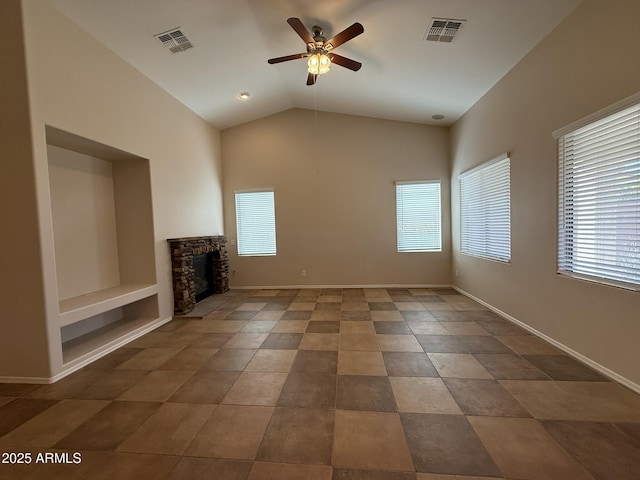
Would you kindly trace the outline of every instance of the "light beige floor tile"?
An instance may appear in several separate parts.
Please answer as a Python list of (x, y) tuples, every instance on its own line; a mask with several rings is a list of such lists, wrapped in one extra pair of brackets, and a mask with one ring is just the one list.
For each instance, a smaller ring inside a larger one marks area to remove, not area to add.
[[(239, 320), (199, 320), (189, 324), (182, 328), (181, 331), (185, 331), (201, 333), (237, 333), (242, 329), (247, 322)], [(227, 314), (230, 312), (224, 312)]]
[(441, 377), (493, 379), (493, 378), (485, 368), (470, 354), (444, 353), (427, 353), (430, 359)]
[(371, 333), (367, 334), (341, 333), (340, 334), (339, 350), (366, 351), (380, 351), (376, 335)]
[(270, 333), (304, 333), (306, 330), (309, 321), (303, 320), (279, 320), (275, 326)]
[(169, 399), (195, 372), (193, 371), (182, 371), (159, 370), (150, 372), (132, 387), (120, 395), (117, 399), (120, 400), (141, 401), (154, 402), (163, 402)]
[(269, 333), (275, 326), (277, 322), (275, 321), (250, 321), (241, 329), (241, 333)]
[(455, 310), (453, 306), (445, 302), (422, 302), (422, 304), (428, 309), (426, 310), (435, 311), (453, 311)]
[(315, 309), (316, 303), (314, 302), (292, 302), (287, 309), (289, 311), (312, 311)]
[(159, 367), (168, 360), (175, 355), (182, 349), (179, 348), (146, 348), (128, 360), (117, 367), (119, 369), (144, 370), (153, 370)]
[(381, 351), (398, 352), (423, 352), (421, 345), (413, 335), (404, 335), (382, 334), (377, 335), (378, 341)]
[(299, 346), (299, 350), (338, 350), (339, 342), (339, 334), (335, 333), (305, 333)]
[(342, 321), (340, 324), (340, 332), (350, 334), (375, 334), (375, 329), (372, 321)]
[(426, 309), (422, 303), (418, 302), (395, 302), (396, 306), (397, 307), (399, 311), (425, 311)]
[(267, 337), (268, 333), (249, 333), (239, 332), (234, 335), (227, 343), (223, 345), (223, 348), (255, 349), (259, 348), (264, 341)]
[(255, 372), (243, 372), (220, 403), (224, 404), (270, 406), (275, 406), (287, 376), (287, 373)]
[(345, 351), (338, 351), (338, 375), (358, 375), (383, 376), (387, 375), (386, 368), (384, 362), (383, 357), (381, 352)]
[(185, 348), (172, 357), (158, 368), (162, 370), (191, 371), (195, 371), (200, 369), (218, 350), (217, 348)]
[(415, 334), (438, 335), (451, 335), (450, 331), (437, 321), (433, 322), (415, 321), (408, 321), (407, 323), (413, 332)]
[(215, 409), (216, 405), (174, 403), (164, 403), (155, 413), (151, 415), (139, 429), (119, 446), (116, 450), (137, 453), (148, 453), (181, 455), (186, 449)]
[(469, 417), (467, 418), (505, 477), (532, 480), (554, 480), (558, 479), (591, 480), (592, 478), (553, 438), (536, 420), (531, 419), (488, 417)]
[(274, 409), (274, 407), (254, 406), (220, 405), (202, 428), (186, 451), (186, 455), (204, 457), (242, 459), (253, 460), (255, 456)]
[(248, 303), (244, 303), (239, 306), (234, 310), (238, 311), (259, 311), (263, 309), (267, 304), (266, 303), (250, 302)]
[(279, 463), (260, 462), (255, 462), (249, 476), (248, 480), (331, 480), (332, 476), (332, 469), (330, 466), (322, 465), (283, 464)]
[(503, 380), (499, 382), (536, 418), (544, 419), (612, 422), (640, 422), (640, 396), (614, 382), (535, 381)]
[(15, 448), (33, 447), (38, 448), (47, 448), (51, 447), (83, 423), (108, 405), (110, 401), (98, 400), (63, 400), (46, 410), (0, 438), (0, 445), (3, 451), (16, 451)]
[[(222, 320), (228, 313), (228, 311), (220, 310), (216, 310), (205, 316), (203, 320)], [(200, 322), (200, 320), (196, 320), (193, 322)]]
[(487, 336), (491, 334), (474, 322), (442, 322), (442, 326), (452, 335), (466, 335)]
[(425, 413), (446, 414), (463, 414), (442, 380), (438, 378), (410, 377), (389, 377), (398, 408), (399, 412)]
[(259, 291), (254, 294), (254, 296), (259, 297), (276, 297), (280, 293), (280, 289), (265, 289)]
[(410, 288), (409, 291), (412, 295), (417, 296), (422, 296), (435, 295), (434, 291), (432, 289), (424, 288)]
[(296, 350), (281, 350), (259, 349), (256, 353), (245, 369), (245, 371), (264, 372), (289, 373), (297, 352)]
[(495, 338), (519, 355), (559, 355), (564, 353), (562, 352), (543, 340), (533, 335), (507, 335), (505, 336), (496, 336)]
[(367, 302), (344, 302), (343, 301), (341, 310), (346, 311), (368, 311), (369, 307)]
[(277, 321), (281, 319), (285, 312), (284, 310), (270, 310), (266, 311), (260, 311), (250, 320), (255, 321)]
[(376, 310), (371, 312), (371, 317), (373, 321), (404, 321), (404, 319), (399, 311), (385, 310)]
[[(368, 469), (375, 469), (413, 471), (413, 465), (400, 420), (399, 415), (392, 413), (336, 410), (336, 414), (333, 453), (333, 462), (334, 466)], [(389, 448), (392, 444), (394, 448)]]
[(320, 295), (317, 300), (317, 302), (322, 303), (341, 303), (342, 301), (342, 295)]

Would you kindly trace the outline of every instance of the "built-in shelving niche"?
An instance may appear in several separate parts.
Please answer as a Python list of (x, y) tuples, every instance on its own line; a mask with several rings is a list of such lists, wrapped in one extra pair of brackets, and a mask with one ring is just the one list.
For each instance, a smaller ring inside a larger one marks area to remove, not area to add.
[(98, 358), (114, 348), (136, 337), (159, 322), (149, 161), (133, 154), (48, 126), (46, 130), (53, 228), (59, 311), (57, 322), (60, 329), (63, 369)]

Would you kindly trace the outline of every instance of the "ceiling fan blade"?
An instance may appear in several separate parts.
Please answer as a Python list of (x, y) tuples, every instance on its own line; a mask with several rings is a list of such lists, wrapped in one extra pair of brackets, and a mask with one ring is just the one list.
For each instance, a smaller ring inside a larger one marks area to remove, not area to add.
[(338, 55), (334, 53), (329, 53), (328, 55), (331, 61), (331, 62), (354, 71), (358, 71), (362, 67), (361, 63), (351, 59)]
[(325, 42), (323, 47), (330, 50), (339, 46), (364, 32), (364, 27), (359, 23), (357, 22), (352, 25)]
[(286, 56), (273, 58), (268, 60), (269, 65), (270, 64), (274, 64), (292, 60), (294, 60), (307, 57), (310, 54), (306, 53), (297, 53), (299, 54), (294, 54)]
[(317, 74), (309, 73), (308, 74), (306, 85), (314, 85), (316, 82)]
[(293, 17), (287, 19), (287, 22), (302, 39), (306, 44), (315, 43), (312, 35), (309, 31), (304, 25), (299, 18)]

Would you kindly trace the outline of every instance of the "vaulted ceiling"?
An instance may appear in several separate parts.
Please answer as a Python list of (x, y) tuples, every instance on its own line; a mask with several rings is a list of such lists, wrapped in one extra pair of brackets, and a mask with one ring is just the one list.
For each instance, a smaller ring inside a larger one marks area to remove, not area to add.
[[(578, 5), (581, 0), (127, 0), (48, 0), (56, 7), (109, 48), (215, 127), (222, 129), (295, 107), (437, 125), (450, 125), (462, 115)], [(306, 86), (306, 61), (302, 59), (270, 66), (266, 59), (305, 51), (305, 44), (286, 22), (287, 17), (298, 17), (308, 29), (318, 24), (328, 38), (357, 21), (364, 25), (364, 33), (339, 47), (335, 52), (363, 63), (363, 67), (356, 73), (336, 65), (313, 86)], [(467, 20), (451, 43), (424, 41), (432, 17)], [(179, 27), (195, 47), (176, 54), (169, 53), (154, 35)], [(249, 91), (250, 99), (241, 100), (238, 94)], [(444, 115), (444, 119), (434, 120), (432, 115)]]

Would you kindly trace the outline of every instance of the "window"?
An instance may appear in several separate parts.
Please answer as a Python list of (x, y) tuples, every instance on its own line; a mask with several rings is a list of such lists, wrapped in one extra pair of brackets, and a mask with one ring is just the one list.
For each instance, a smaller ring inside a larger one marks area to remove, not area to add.
[(242, 256), (263, 256), (276, 254), (274, 191), (261, 191), (257, 192), (235, 193), (236, 205), (236, 215), (238, 250), (238, 254)]
[(397, 244), (398, 252), (441, 252), (441, 204), (440, 181), (431, 181), (427, 182), (396, 182), (397, 237)]
[(557, 135), (559, 139), (559, 215), (558, 238), (558, 269), (559, 273), (588, 280), (640, 290), (640, 104), (629, 107), (627, 103), (625, 108), (599, 119)]
[(459, 180), (461, 212), (461, 252), (471, 255), (505, 262), (509, 262), (511, 257), (510, 198), (510, 157), (506, 154), (460, 175)]

